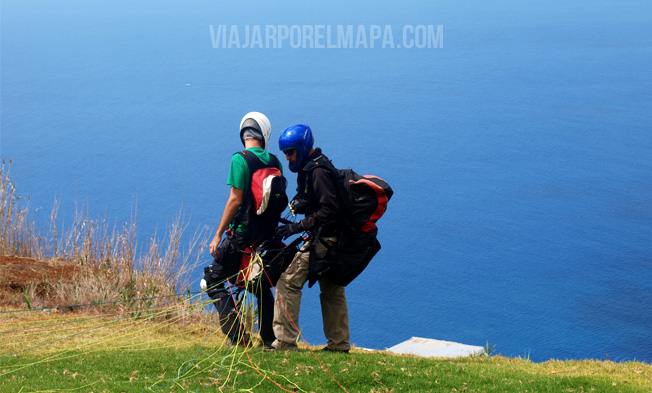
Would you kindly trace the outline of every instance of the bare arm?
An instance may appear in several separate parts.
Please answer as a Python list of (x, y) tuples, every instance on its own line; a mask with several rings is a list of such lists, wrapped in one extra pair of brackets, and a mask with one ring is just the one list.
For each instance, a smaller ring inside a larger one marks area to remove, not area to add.
[(235, 216), (242, 203), (244, 191), (234, 187), (231, 187), (230, 195), (225, 206), (223, 214), (213, 240), (210, 245), (210, 252), (214, 257), (218, 246), (224, 233)]

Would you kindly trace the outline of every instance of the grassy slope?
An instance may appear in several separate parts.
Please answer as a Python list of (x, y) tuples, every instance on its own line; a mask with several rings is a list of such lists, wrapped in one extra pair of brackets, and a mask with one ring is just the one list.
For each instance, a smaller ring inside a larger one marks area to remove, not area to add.
[[(141, 351), (108, 350), (85, 352), (71, 351), (64, 359), (42, 363), (43, 358), (36, 356), (21, 357), (10, 361), (1, 360), (2, 374), (13, 367), (9, 364), (29, 366), (14, 373), (3, 376), (0, 386), (3, 391), (39, 391), (49, 389), (79, 389), (83, 391), (138, 392), (159, 386), (161, 391), (194, 391), (212, 383), (223, 387), (225, 391), (254, 388), (258, 391), (284, 391), (259, 374), (266, 374), (287, 390), (324, 392), (344, 391), (322, 368), (313, 355), (307, 351), (288, 354), (265, 353), (255, 349), (249, 351), (249, 357), (239, 350), (228, 355), (226, 350), (207, 349), (198, 353), (196, 347), (172, 350), (156, 349)], [(394, 391), (451, 391), (562, 392), (566, 391), (627, 392), (648, 392), (652, 390), (651, 384), (642, 380), (643, 373), (650, 377), (649, 366), (618, 365), (587, 362), (533, 364), (527, 361), (503, 358), (442, 360), (405, 357), (387, 354), (354, 353), (347, 355), (317, 353), (318, 357), (338, 382), (349, 392)], [(196, 361), (186, 368), (193, 357)], [(182, 377), (173, 381), (180, 372)]]
[[(173, 323), (174, 319), (154, 319), (117, 316), (99, 316), (91, 318), (74, 314), (60, 315), (16, 316), (0, 315), (0, 392), (66, 391), (101, 392), (139, 392), (151, 389), (168, 392), (197, 391), (287, 391), (326, 392), (399, 392), (455, 391), (478, 392), (652, 392), (652, 366), (640, 363), (622, 363), (587, 361), (554, 361), (538, 364), (524, 360), (499, 357), (485, 358), (431, 359), (357, 350), (349, 355), (311, 352), (305, 347), (297, 353), (266, 353), (255, 347), (246, 351), (241, 347), (224, 345), (223, 339), (206, 321), (194, 323)], [(333, 377), (322, 368), (320, 361)], [(263, 375), (278, 383), (279, 387)]]

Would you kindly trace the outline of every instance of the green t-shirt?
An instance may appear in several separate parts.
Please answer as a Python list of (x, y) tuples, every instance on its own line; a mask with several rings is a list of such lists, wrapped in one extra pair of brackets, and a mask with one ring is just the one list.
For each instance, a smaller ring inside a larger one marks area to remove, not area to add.
[[(232, 156), (230, 169), (227, 181), (227, 185), (237, 188), (244, 191), (243, 200), (244, 200), (250, 188), (251, 175), (245, 158), (240, 154), (235, 154)], [(262, 148), (258, 147), (253, 147), (246, 150), (253, 152), (265, 165), (269, 164), (270, 160), (269, 153)], [(239, 225), (236, 229), (236, 231), (245, 233), (249, 231), (245, 226)], [(281, 172), (283, 172), (282, 165), (278, 165)], [(234, 227), (235, 222), (231, 222), (231, 227)]]

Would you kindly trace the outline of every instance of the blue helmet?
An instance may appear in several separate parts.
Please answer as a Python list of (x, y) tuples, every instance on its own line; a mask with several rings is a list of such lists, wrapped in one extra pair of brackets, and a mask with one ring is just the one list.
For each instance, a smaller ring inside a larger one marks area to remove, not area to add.
[(297, 149), (297, 161), (289, 167), (292, 172), (298, 172), (308, 160), (308, 156), (313, 147), (314, 139), (310, 127), (303, 124), (296, 124), (285, 129), (279, 138), (279, 148), (281, 151), (294, 148)]

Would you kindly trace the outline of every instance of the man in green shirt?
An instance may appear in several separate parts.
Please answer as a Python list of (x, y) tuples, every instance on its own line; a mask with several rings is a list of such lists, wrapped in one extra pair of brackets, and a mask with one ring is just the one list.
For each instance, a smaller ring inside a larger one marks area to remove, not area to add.
[[(278, 217), (265, 222), (255, 221), (256, 208), (251, 188), (253, 171), (262, 168), (278, 168), (282, 175), (282, 168), (278, 159), (266, 151), (271, 129), (270, 123), (266, 116), (258, 112), (251, 112), (244, 116), (240, 125), (240, 137), (246, 150), (238, 152), (232, 156), (227, 183), (231, 188), (220, 222), (210, 246), (210, 252), (214, 259), (213, 264), (206, 268), (202, 286), (208, 288), (208, 295), (212, 298), (220, 316), (220, 323), (223, 332), (234, 341), (244, 345), (250, 340), (239, 320), (234, 300), (229, 288), (225, 288), (223, 284), (228, 280), (234, 285), (239, 271), (244, 250), (272, 237), (278, 221)], [(258, 300), (260, 335), (265, 345), (271, 344), (275, 339), (272, 327), (274, 308), (274, 298), (270, 287), (260, 287), (253, 291)], [(222, 239), (226, 231), (227, 236)]]

